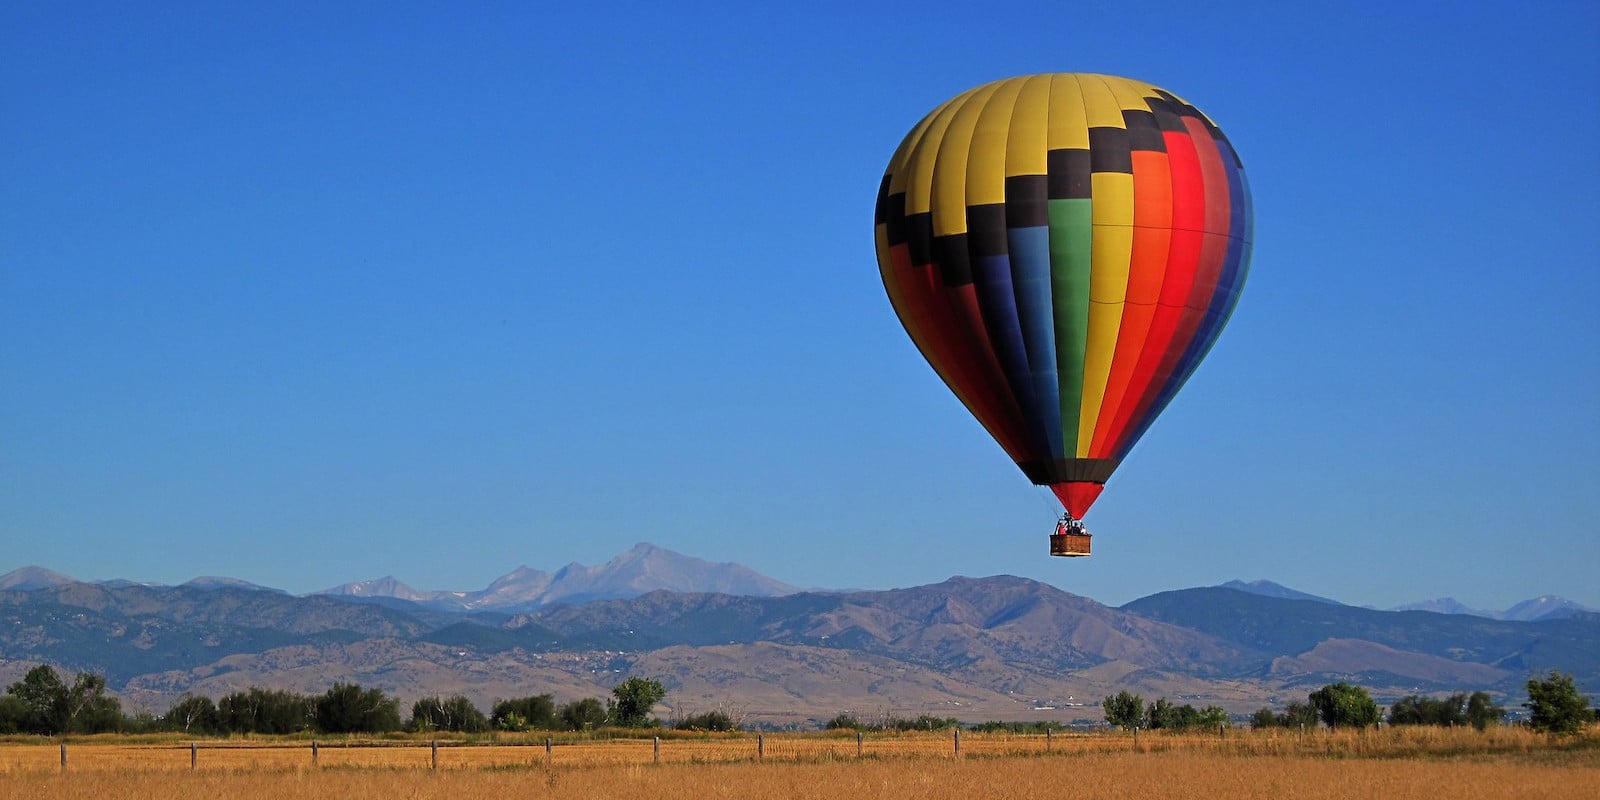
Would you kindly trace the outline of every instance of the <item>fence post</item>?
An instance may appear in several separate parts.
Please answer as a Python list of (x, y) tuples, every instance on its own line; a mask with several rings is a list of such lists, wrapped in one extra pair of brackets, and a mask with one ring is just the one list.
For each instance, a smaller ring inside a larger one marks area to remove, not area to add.
[(191, 771), (195, 771), (197, 767), (197, 747), (196, 743), (192, 741), (191, 744)]
[(1138, 746), (1139, 734), (1139, 726), (1133, 726), (1133, 739), (1136, 750)]
[(550, 737), (546, 737), (545, 742), (545, 748), (547, 764), (552, 763), (553, 759), (552, 746), (552, 741)]
[(431, 768), (437, 771), (438, 765), (438, 745), (436, 740), (430, 740), (431, 752)]
[(311, 749), (313, 760), (313, 765), (315, 766), (319, 764), (319, 759), (318, 744), (316, 740), (312, 740), (311, 745)]
[(856, 731), (857, 757), (860, 758), (863, 754), (863, 733), (861, 729), (857, 727)]
[(757, 745), (758, 743), (758, 761), (764, 760), (764, 734), (758, 732)]
[(60, 770), (64, 773), (67, 769), (68, 762), (67, 755), (67, 748), (65, 742), (61, 742), (59, 747), (60, 757), (59, 755)]
[(960, 758), (961, 754), (960, 729), (956, 728), (953, 735), (954, 745), (954, 754), (956, 758)]
[(660, 755), (660, 740), (659, 736), (653, 736), (653, 762), (659, 765)]
[(1053, 749), (1052, 733), (1052, 729), (1047, 727), (1046, 729), (1046, 733), (1047, 753)]

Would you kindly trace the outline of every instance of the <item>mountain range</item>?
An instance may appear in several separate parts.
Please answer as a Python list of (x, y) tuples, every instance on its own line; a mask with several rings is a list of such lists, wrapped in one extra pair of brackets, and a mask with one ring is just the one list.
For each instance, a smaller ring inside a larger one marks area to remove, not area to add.
[[(802, 591), (737, 563), (711, 563), (644, 542), (605, 563), (592, 567), (573, 562), (551, 574), (522, 565), (479, 590), (417, 590), (392, 576), (347, 583), (312, 593), (403, 608), (418, 606), (438, 611), (473, 611), (526, 612), (552, 604), (635, 597), (656, 590), (687, 593), (704, 592), (772, 598)], [(1538, 621), (1597, 611), (1561, 597), (1548, 595), (1522, 601), (1503, 611), (1476, 610), (1449, 597), (1392, 607), (1389, 611), (1426, 611), (1514, 621)], [(79, 582), (74, 577), (32, 565), (0, 576), (0, 591), (36, 589)], [(1266, 580), (1232, 580), (1218, 586), (1265, 597), (1345, 605), (1338, 601), (1300, 591)], [(281, 590), (228, 577), (200, 576), (181, 585), (196, 588), (232, 587), (286, 593)], [(96, 582), (108, 586), (154, 585), (114, 579)]]
[[(1389, 611), (1426, 611), (1444, 614), (1456, 614), (1512, 621), (1534, 621), (1560, 618), (1596, 610), (1558, 596), (1544, 595), (1517, 603), (1502, 612), (1474, 609), (1452, 598), (1443, 598), (1391, 607)], [(1249, 581), (1233, 580), (1218, 586), (1264, 596), (1286, 599), (1308, 600), (1337, 605), (1345, 605), (1335, 600), (1302, 592), (1265, 580)]]
[(1481, 610), (1468, 607), (1453, 598), (1448, 597), (1400, 606), (1390, 609), (1396, 611), (1419, 610), (1439, 613), (1468, 615), (1500, 620), (1525, 621), (1559, 618), (1594, 610), (1557, 596), (1545, 595), (1520, 602), (1502, 611)]
[(954, 578), (935, 584), (887, 591), (803, 592), (737, 565), (705, 562), (644, 544), (597, 568), (571, 565), (550, 575), (524, 566), (478, 591), (420, 592), (390, 578), (356, 583), (301, 597), (231, 579), (207, 578), (172, 587), (118, 581), (84, 583), (35, 567), (0, 578), (0, 681), (11, 682), (36, 662), (101, 673), (132, 707), (160, 711), (186, 691), (217, 696), (253, 685), (319, 692), (335, 681), (352, 681), (389, 690), (407, 702), (423, 695), (461, 693), (484, 707), (497, 698), (549, 692), (561, 699), (600, 695), (629, 673), (662, 678), (675, 714), (722, 708), (752, 722), (779, 725), (815, 722), (846, 710), (859, 716), (936, 714), (967, 719), (1096, 719), (1098, 698), (1122, 689), (1243, 712), (1296, 699), (1326, 681), (1352, 680), (1387, 698), (1415, 692), (1485, 690), (1514, 698), (1529, 674), (1553, 668), (1572, 673), (1588, 692), (1600, 686), (1600, 615), (1545, 602), (1546, 616), (1531, 622), (1419, 611), (1383, 611), (1345, 605), (1263, 581), (1159, 593), (1115, 608), (1022, 577)]
[(401, 600), (440, 610), (475, 610), (525, 611), (556, 603), (574, 603), (637, 596), (650, 591), (705, 592), (766, 597), (796, 593), (797, 588), (767, 577), (747, 567), (732, 563), (714, 563), (676, 553), (647, 543), (641, 543), (607, 563), (592, 568), (573, 562), (551, 574), (523, 565), (490, 583), (488, 587), (475, 591), (418, 591), (392, 577), (343, 584), (318, 593), (352, 598)]

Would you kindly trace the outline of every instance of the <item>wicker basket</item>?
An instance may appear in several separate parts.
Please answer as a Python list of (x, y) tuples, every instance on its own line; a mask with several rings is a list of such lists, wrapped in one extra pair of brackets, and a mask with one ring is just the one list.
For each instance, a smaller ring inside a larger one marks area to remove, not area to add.
[(1050, 554), (1054, 556), (1075, 557), (1085, 557), (1091, 555), (1091, 535), (1086, 533), (1050, 534)]

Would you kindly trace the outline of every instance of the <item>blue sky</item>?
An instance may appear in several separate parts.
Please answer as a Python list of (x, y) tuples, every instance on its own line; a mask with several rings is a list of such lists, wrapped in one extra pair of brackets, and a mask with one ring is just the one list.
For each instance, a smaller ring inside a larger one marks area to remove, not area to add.
[[(807, 586), (880, 588), (999, 573), (1026, 575), (1113, 605), (1166, 589), (1261, 577), (1349, 602), (1383, 606), (1446, 595), (1494, 609), (1545, 592), (1600, 606), (1600, 324), (1595, 233), (1600, 221), (1600, 12), (1593, 3), (997, 4), (586, 4), (582, 10), (517, 4), (30, 4), (0, 13), (0, 572), (33, 563), (81, 577), (174, 582), (216, 573), (303, 592), (388, 573), (421, 588), (477, 589), (513, 567), (602, 562), (641, 540)], [(900, 328), (878, 279), (870, 226), (877, 183), (894, 146), (915, 121), (947, 96), (995, 78), (1044, 71), (1108, 72), (1154, 82), (1191, 100), (1220, 123), (1243, 157), (1257, 209), (1253, 271), (1236, 316), (1209, 359), (1119, 470), (1087, 521), (1097, 534), (1093, 559), (1048, 559), (1044, 539), (1058, 507), (1025, 479), (935, 377)]]

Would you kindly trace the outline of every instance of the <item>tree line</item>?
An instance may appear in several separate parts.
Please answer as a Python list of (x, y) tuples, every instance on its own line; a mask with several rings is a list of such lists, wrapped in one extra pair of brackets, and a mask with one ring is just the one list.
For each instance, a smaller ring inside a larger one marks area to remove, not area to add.
[[(1504, 719), (1505, 708), (1494, 704), (1488, 692), (1456, 693), (1443, 699), (1411, 694), (1390, 704), (1386, 719), (1366, 689), (1344, 682), (1330, 683), (1308, 694), (1305, 702), (1291, 701), (1282, 712), (1263, 707), (1249, 718), (1253, 729), (1316, 726), (1319, 722), (1330, 728), (1365, 728), (1383, 720), (1392, 725), (1470, 725), (1480, 731)], [(1533, 677), (1526, 684), (1529, 728), (1556, 734), (1575, 733), (1591, 722), (1600, 721), (1600, 710), (1590, 709), (1588, 698), (1579, 693), (1571, 675), (1552, 670), (1545, 678)], [(1228, 722), (1228, 713), (1215, 705), (1198, 710), (1189, 705), (1175, 706), (1162, 697), (1147, 707), (1141, 696), (1124, 691), (1103, 699), (1103, 709), (1107, 723), (1126, 729), (1182, 729), (1212, 727)]]
[[(659, 680), (631, 676), (614, 687), (610, 698), (588, 697), (557, 705), (552, 694), (542, 694), (497, 701), (486, 715), (464, 696), (425, 697), (412, 703), (409, 719), (401, 720), (400, 701), (379, 689), (339, 682), (318, 696), (254, 686), (213, 699), (187, 693), (162, 716), (124, 714), (119, 700), (108, 694), (103, 676), (80, 672), (69, 682), (47, 664), (34, 668), (0, 695), (0, 735), (17, 733), (49, 735), (168, 731), (202, 735), (323, 733), (327, 734), (447, 731), (473, 733), (492, 731), (579, 731), (605, 727), (649, 727), (663, 724), (649, 714), (667, 694)], [(1363, 688), (1339, 681), (1309, 693), (1305, 702), (1290, 702), (1282, 712), (1262, 707), (1249, 718), (1253, 728), (1316, 726), (1365, 728), (1383, 719), (1377, 704)], [(1147, 705), (1142, 696), (1123, 691), (1102, 700), (1106, 722), (1118, 727), (1175, 730), (1214, 728), (1229, 723), (1229, 713), (1217, 706), (1177, 705), (1162, 697)], [(1480, 730), (1503, 719), (1505, 711), (1483, 691), (1438, 698), (1411, 694), (1390, 705), (1386, 721), (1392, 725), (1471, 725)], [(1559, 734), (1574, 733), (1597, 719), (1588, 698), (1579, 693), (1571, 675), (1554, 671), (1526, 682), (1529, 727)], [(961, 725), (955, 718), (929, 716), (864, 723), (846, 712), (826, 722), (825, 728), (882, 731), (941, 730)], [(707, 731), (737, 731), (739, 724), (725, 711), (712, 711), (675, 721), (676, 728)], [(987, 722), (972, 727), (976, 730), (1031, 732), (1060, 729), (1060, 724)]]
[(876, 732), (936, 731), (959, 726), (959, 721), (953, 717), (939, 717), (928, 714), (922, 714), (915, 718), (902, 718), (886, 716), (879, 720), (870, 722), (863, 722), (850, 713), (842, 713), (827, 721), (823, 727), (828, 730), (847, 729)]
[(49, 665), (34, 668), (0, 695), (0, 734), (16, 733), (50, 735), (168, 731), (202, 735), (322, 733), (327, 734), (444, 731), (475, 733), (493, 730), (586, 730), (605, 726), (642, 727), (659, 723), (649, 717), (651, 708), (667, 694), (658, 680), (632, 677), (614, 687), (610, 698), (589, 697), (558, 705), (550, 693), (498, 701), (487, 716), (464, 696), (428, 697), (413, 702), (409, 719), (402, 721), (400, 701), (380, 689), (338, 682), (320, 696), (254, 686), (216, 699), (187, 693), (162, 716), (126, 715), (118, 699), (108, 695), (103, 677), (80, 672), (69, 684)]
[(1227, 711), (1218, 706), (1211, 705), (1199, 710), (1189, 704), (1175, 705), (1162, 696), (1147, 707), (1142, 696), (1125, 691), (1103, 698), (1102, 707), (1107, 723), (1126, 729), (1150, 729), (1183, 730), (1197, 728), (1214, 728), (1228, 723), (1230, 718)]
[[(1481, 731), (1504, 720), (1506, 709), (1495, 704), (1487, 692), (1455, 693), (1443, 698), (1414, 695), (1405, 696), (1392, 703), (1385, 717), (1366, 689), (1343, 682), (1326, 685), (1308, 695), (1306, 702), (1291, 702), (1281, 713), (1264, 707), (1251, 716), (1251, 728), (1297, 727), (1321, 723), (1331, 728), (1365, 728), (1382, 720), (1393, 726), (1470, 726)], [(1529, 700), (1522, 705), (1528, 709), (1527, 726), (1538, 731), (1557, 734), (1575, 734), (1586, 725), (1599, 720), (1600, 711), (1590, 708), (1588, 698), (1580, 694), (1571, 675), (1552, 670), (1547, 676), (1530, 678), (1525, 685)]]

